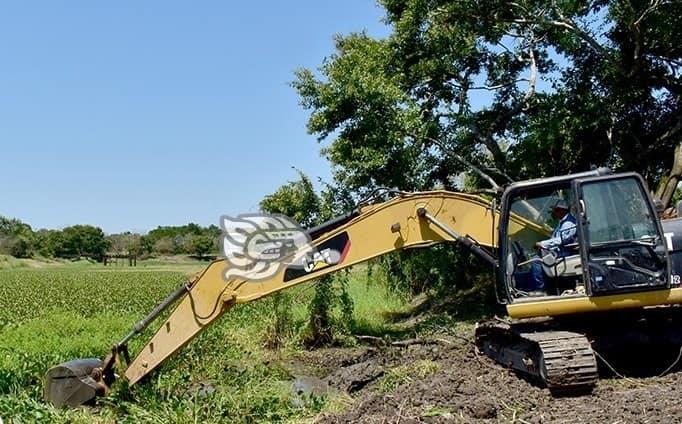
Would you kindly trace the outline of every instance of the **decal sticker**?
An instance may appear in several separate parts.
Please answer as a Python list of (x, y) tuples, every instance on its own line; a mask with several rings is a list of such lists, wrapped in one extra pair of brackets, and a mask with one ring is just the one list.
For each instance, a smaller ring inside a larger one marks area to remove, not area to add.
[(310, 274), (316, 273), (325, 268), (343, 263), (350, 248), (350, 240), (346, 231), (332, 238), (323, 242), (310, 251), (306, 253), (293, 264), (287, 267), (284, 274), (284, 283)]
[(314, 251), (308, 235), (295, 221), (283, 215), (269, 214), (243, 214), (236, 217), (225, 216), (221, 217), (221, 226), (223, 230), (223, 251), (225, 256), (226, 266), (223, 276), (226, 281), (236, 278), (240, 278), (250, 281), (262, 281), (274, 277), (284, 266), (292, 266), (291, 259), (296, 251), (309, 252)]

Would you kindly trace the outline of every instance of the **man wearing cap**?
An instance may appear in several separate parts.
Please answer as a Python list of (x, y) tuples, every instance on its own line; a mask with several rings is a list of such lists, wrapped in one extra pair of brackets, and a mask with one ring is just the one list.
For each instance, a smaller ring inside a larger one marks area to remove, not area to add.
[[(570, 214), (568, 205), (565, 200), (558, 200), (552, 208), (551, 214), (552, 218), (559, 221), (552, 234), (551, 238), (537, 242), (535, 246), (538, 250), (542, 249), (556, 251), (558, 257), (564, 257), (570, 254), (565, 248), (565, 245), (575, 242), (577, 233), (576, 228), (576, 219)], [(540, 262), (533, 262), (531, 266), (530, 291), (545, 291), (545, 275)]]
[(552, 234), (551, 238), (546, 240), (540, 241), (535, 244), (536, 248), (541, 249), (558, 251), (560, 258), (567, 255), (563, 246), (575, 242), (576, 236), (576, 220), (570, 212), (566, 200), (558, 200), (553, 207), (551, 214), (552, 218), (559, 221)]

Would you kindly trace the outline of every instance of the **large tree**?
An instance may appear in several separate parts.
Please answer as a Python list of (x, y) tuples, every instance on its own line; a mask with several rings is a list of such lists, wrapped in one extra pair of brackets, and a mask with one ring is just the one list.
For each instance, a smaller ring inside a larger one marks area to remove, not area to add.
[(98, 260), (102, 260), (110, 244), (101, 228), (88, 225), (73, 225), (63, 229), (61, 239), (62, 243), (58, 252), (56, 252), (57, 256), (68, 257), (88, 257)]
[(334, 167), (335, 179), (343, 186), (359, 193), (383, 184), (410, 190), (439, 186), (453, 189), (462, 170), (467, 170), (494, 186), (508, 179), (534, 177), (584, 170), (595, 164), (640, 172), (668, 204), (682, 172), (682, 112), (680, 103), (682, 60), (682, 3), (666, 1), (617, 1), (381, 0), (391, 32), (386, 38), (376, 39), (361, 32), (335, 38), (336, 50), (317, 71), (299, 69), (294, 85), (301, 96), (303, 106), (311, 110), (308, 131), (329, 142), (324, 151)]
[(32, 255), (35, 242), (35, 237), (31, 227), (17, 219), (12, 219), (0, 216), (0, 254), (6, 254), (22, 258), (28, 257)]

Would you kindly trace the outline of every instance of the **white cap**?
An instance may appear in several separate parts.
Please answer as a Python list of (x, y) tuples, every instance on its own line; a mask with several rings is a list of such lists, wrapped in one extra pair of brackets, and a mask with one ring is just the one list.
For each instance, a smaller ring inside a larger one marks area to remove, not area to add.
[(570, 210), (566, 201), (562, 199), (559, 199), (554, 205), (552, 209), (559, 209)]

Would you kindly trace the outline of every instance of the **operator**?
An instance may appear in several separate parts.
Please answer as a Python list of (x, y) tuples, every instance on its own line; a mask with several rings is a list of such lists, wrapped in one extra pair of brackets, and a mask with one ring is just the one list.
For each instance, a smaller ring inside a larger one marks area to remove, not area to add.
[[(537, 242), (534, 247), (539, 251), (546, 250), (555, 252), (558, 258), (562, 258), (571, 254), (564, 248), (568, 244), (575, 242), (577, 233), (576, 218), (570, 213), (568, 205), (565, 200), (558, 200), (553, 207), (551, 211), (551, 215), (558, 223), (553, 231), (551, 238)], [(546, 278), (540, 262), (536, 261), (531, 264), (531, 278), (533, 291), (544, 291)]]
[(576, 236), (576, 218), (569, 212), (569, 208), (565, 200), (558, 200), (553, 207), (551, 213), (552, 218), (559, 221), (552, 234), (551, 238), (546, 240), (540, 241), (535, 244), (536, 249), (551, 250), (557, 252), (559, 257), (567, 256), (568, 252), (566, 252), (564, 246), (571, 243), (575, 242)]

